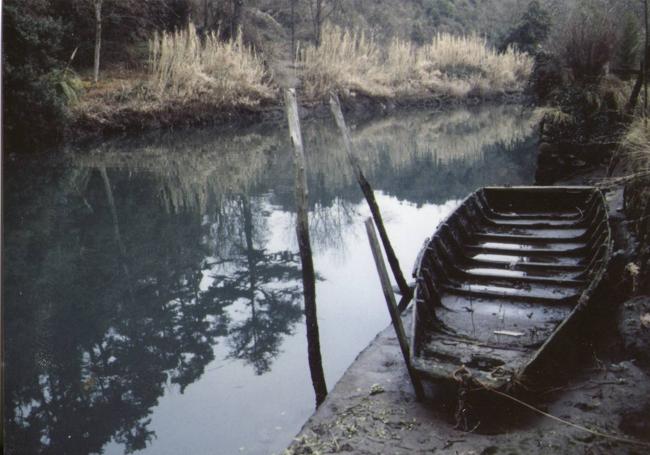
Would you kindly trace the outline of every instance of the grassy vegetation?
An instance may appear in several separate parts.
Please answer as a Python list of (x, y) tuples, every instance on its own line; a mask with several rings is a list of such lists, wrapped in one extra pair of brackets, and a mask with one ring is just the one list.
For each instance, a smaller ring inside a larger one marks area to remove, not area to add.
[(436, 35), (428, 44), (421, 47), (394, 37), (385, 47), (380, 47), (375, 40), (364, 33), (348, 30), (332, 25), (323, 28), (321, 46), (309, 45), (299, 50), (298, 63), (302, 71), (303, 88), (307, 97), (318, 98), (333, 90), (345, 93), (358, 92), (366, 95), (392, 98), (401, 96), (442, 95), (455, 97), (476, 96), (488, 96), (509, 91), (522, 90), (532, 68), (532, 58), (511, 48), (500, 54), (479, 36), (455, 36), (445, 33)]
[(148, 84), (149, 91), (145, 95), (153, 95), (158, 101), (175, 100), (189, 101), (208, 98), (211, 102), (220, 105), (252, 105), (273, 97), (275, 91), (270, 84), (268, 73), (261, 58), (249, 47), (243, 44), (241, 34), (235, 39), (223, 41), (218, 38), (218, 33), (208, 33), (202, 41), (197, 34), (194, 24), (190, 24), (187, 29), (168, 33), (156, 34), (150, 42), (150, 74)]
[[(154, 34), (149, 43), (149, 60), (145, 70), (119, 73), (104, 72), (105, 78), (97, 84), (86, 83), (84, 97), (72, 108), (81, 129), (102, 129), (106, 126), (116, 129), (145, 128), (150, 124), (174, 125), (210, 121), (213, 115), (243, 108), (255, 108), (261, 105), (280, 106), (279, 85), (262, 56), (245, 44), (240, 36), (234, 39), (222, 40), (213, 32), (201, 37), (191, 23), (186, 29)], [(438, 34), (426, 45), (418, 46), (411, 42), (395, 38), (381, 45), (368, 35), (331, 25), (324, 27), (321, 46), (306, 45), (299, 50), (296, 75), (300, 81), (301, 100), (320, 100), (332, 89), (347, 95), (358, 93), (374, 98), (407, 99), (489, 97), (506, 92), (523, 91), (532, 67), (532, 58), (511, 48), (502, 53), (496, 52), (484, 39), (474, 36), (457, 37), (449, 34)]]
[(86, 82), (85, 96), (72, 108), (77, 129), (92, 131), (103, 130), (145, 129), (155, 125), (172, 126), (210, 122), (218, 115), (225, 119), (230, 112), (243, 108), (251, 108), (267, 102), (277, 100), (277, 90), (262, 58), (239, 37), (227, 40), (220, 40), (217, 33), (209, 33), (201, 39), (191, 23), (187, 28), (171, 32), (155, 33), (149, 42), (149, 58), (145, 69), (130, 71), (104, 71), (104, 78), (97, 83)]
[(639, 291), (649, 293), (650, 289), (650, 127), (644, 119), (639, 118), (631, 125), (621, 145), (624, 178), (626, 182), (625, 195), (625, 203), (626, 213), (639, 242), (639, 247), (637, 251), (637, 258), (638, 276), (632, 276), (640, 286)]

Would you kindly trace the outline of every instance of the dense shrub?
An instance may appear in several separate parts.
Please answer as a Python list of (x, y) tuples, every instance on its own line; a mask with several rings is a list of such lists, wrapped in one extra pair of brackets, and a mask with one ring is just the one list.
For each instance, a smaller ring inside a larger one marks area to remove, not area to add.
[(629, 98), (629, 87), (609, 71), (617, 52), (617, 20), (606, 0), (575, 0), (577, 2), (563, 6), (545, 46), (547, 51), (538, 56), (532, 75), (530, 87), (540, 101), (555, 108), (545, 119), (545, 128), (551, 139), (574, 142), (588, 142), (614, 139), (624, 128), (626, 103)]
[(562, 86), (563, 80), (563, 74), (560, 59), (554, 55), (543, 51), (535, 54), (533, 69), (531, 75), (529, 82), (529, 88), (531, 92), (536, 98), (538, 103), (542, 104), (549, 101), (552, 95), (558, 88)]
[(557, 26), (554, 34), (549, 40), (549, 45), (552, 51), (560, 58), (563, 65), (568, 69), (573, 80), (578, 83), (593, 81), (598, 79), (606, 73), (615, 53), (617, 37), (615, 19), (601, 2), (583, 1), (577, 2)]
[(44, 1), (7, 0), (3, 4), (3, 38), (4, 42), (2, 60), (3, 82), (3, 137), (7, 146), (13, 148), (30, 148), (40, 142), (55, 140), (60, 137), (62, 125), (66, 116), (64, 93), (58, 91), (53, 72), (61, 66), (61, 39), (64, 29), (62, 22), (47, 15), (48, 2)]
[(625, 128), (625, 106), (629, 91), (627, 85), (613, 75), (609, 75), (593, 82), (579, 84), (567, 83), (551, 92), (549, 104), (555, 108), (544, 117), (545, 131), (552, 140), (582, 143), (588, 143), (614, 140)]

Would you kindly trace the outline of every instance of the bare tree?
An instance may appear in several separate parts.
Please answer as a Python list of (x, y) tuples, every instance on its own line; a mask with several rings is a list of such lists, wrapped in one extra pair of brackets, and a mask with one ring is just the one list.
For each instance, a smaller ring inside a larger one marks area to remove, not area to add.
[(241, 27), (244, 3), (244, 0), (232, 0), (232, 12), (231, 31), (231, 35), (233, 38), (237, 37)]
[(209, 19), (209, 2), (208, 0), (204, 0), (203, 3), (203, 25), (204, 31), (207, 31), (208, 27)]
[(648, 117), (648, 56), (650, 48), (648, 48), (648, 0), (643, 0), (643, 22), (645, 26), (645, 40), (643, 52), (643, 117), (647, 125)]
[(317, 47), (319, 44), (320, 46), (321, 39), (322, 15), (322, 0), (316, 0), (314, 18), (313, 20), (314, 24), (314, 34)]
[(321, 33), (323, 24), (341, 5), (341, 0), (331, 0), (326, 2), (325, 0), (315, 0), (315, 3), (310, 3), (311, 10), (315, 44), (319, 46), (321, 42)]
[(101, 47), (102, 23), (102, 4), (103, 0), (94, 0), (95, 24), (96, 33), (95, 34), (94, 66), (94, 82), (97, 83), (99, 76), (100, 57)]
[(297, 0), (290, 0), (291, 27), (290, 31), (291, 35), (291, 54), (292, 60), (295, 60), (296, 56), (295, 32), (296, 24), (296, 6)]

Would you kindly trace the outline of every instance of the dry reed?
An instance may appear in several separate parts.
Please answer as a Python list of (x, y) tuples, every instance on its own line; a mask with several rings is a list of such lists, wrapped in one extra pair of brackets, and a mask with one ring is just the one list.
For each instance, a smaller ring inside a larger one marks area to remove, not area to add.
[(489, 46), (485, 39), (474, 35), (459, 37), (444, 33), (439, 34), (427, 45), (420, 47), (396, 38), (389, 42), (385, 50), (363, 32), (357, 32), (326, 24), (323, 30), (321, 45), (317, 47), (309, 45), (299, 50), (297, 62), (303, 70), (303, 87), (308, 97), (321, 97), (331, 90), (337, 90), (344, 93), (357, 92), (373, 96), (395, 97), (400, 96), (416, 96), (424, 94), (438, 94), (459, 97), (471, 95), (485, 95), (522, 90), (532, 68), (532, 57), (511, 48), (501, 54)]
[(260, 57), (250, 48), (243, 44), (241, 34), (235, 39), (227, 41), (218, 40), (218, 33), (210, 33), (200, 40), (193, 23), (185, 29), (170, 33), (156, 34), (150, 42), (150, 68), (149, 91), (158, 101), (169, 101), (173, 100), (186, 101), (199, 100), (221, 105), (251, 105), (273, 97), (274, 91), (270, 83), (270, 78)]

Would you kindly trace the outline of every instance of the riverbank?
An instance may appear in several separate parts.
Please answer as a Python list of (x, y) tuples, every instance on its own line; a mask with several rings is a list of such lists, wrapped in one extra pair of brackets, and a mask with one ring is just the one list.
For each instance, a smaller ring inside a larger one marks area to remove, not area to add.
[[(94, 93), (92, 99), (73, 112), (72, 120), (65, 131), (65, 141), (71, 143), (125, 133), (207, 126), (220, 127), (226, 126), (243, 127), (265, 122), (282, 125), (286, 123), (284, 108), (279, 95), (275, 98), (255, 105), (221, 106), (205, 101), (153, 103), (136, 105), (131, 103), (110, 102), (110, 93)], [(515, 104), (527, 104), (528, 98), (521, 90), (512, 92), (496, 93), (486, 96), (474, 96), (462, 98), (432, 94), (394, 98), (381, 97), (351, 92), (341, 98), (343, 111), (350, 120), (358, 121), (396, 112), (419, 109), (442, 110), (460, 106), (473, 106), (484, 103)], [(299, 106), (301, 119), (318, 119), (331, 117), (327, 99), (319, 100), (303, 100)]]
[[(416, 402), (393, 329), (390, 325), (362, 352), (330, 393), (326, 402), (311, 416), (284, 455), (343, 453), (383, 454), (388, 453), (432, 453), (436, 451), (471, 454), (518, 453), (544, 454), (553, 453), (643, 453), (649, 447), (622, 442), (619, 438), (633, 439), (648, 444), (650, 423), (650, 371), (646, 355), (649, 323), (644, 321), (650, 299), (641, 297), (624, 302), (632, 287), (626, 268), (632, 258), (633, 247), (623, 211), (623, 188), (616, 185), (606, 193), (615, 240), (615, 256), (609, 269), (606, 290), (602, 298), (604, 311), (597, 316), (593, 335), (586, 344), (580, 365), (547, 394), (535, 397), (534, 405), (544, 412), (595, 431), (590, 433), (496, 397), (484, 412), (483, 423), (473, 433), (454, 430), (455, 391), (439, 388), (429, 391), (427, 402)], [(607, 168), (602, 166), (573, 176), (561, 184), (595, 184), (605, 177)], [(403, 318), (408, 328), (411, 316), (409, 310)], [(613, 437), (601, 437), (594, 432), (601, 432)]]
[(474, 35), (459, 36), (443, 33), (436, 35), (430, 42), (420, 45), (394, 38), (382, 46), (362, 32), (330, 26), (324, 28), (320, 45), (302, 44), (294, 57), (284, 43), (270, 42), (258, 49), (250, 48), (240, 36), (223, 42), (212, 33), (201, 39), (191, 23), (187, 29), (154, 36), (149, 42), (149, 61), (140, 63), (140, 70), (107, 69), (103, 73), (99, 82), (83, 82), (85, 89), (71, 109), (71, 117), (64, 136), (69, 141), (120, 132), (207, 125), (237, 124), (244, 125), (268, 121), (284, 121), (282, 89), (290, 86), (297, 89), (303, 117), (329, 116), (328, 99), (331, 92), (338, 93), (346, 113), (368, 117), (390, 112), (402, 108), (426, 108), (495, 101), (521, 100), (533, 66), (533, 58), (511, 47), (499, 53), (484, 39)]

